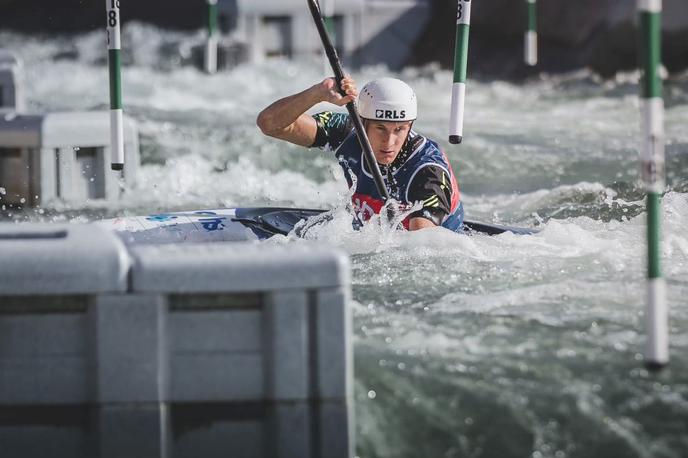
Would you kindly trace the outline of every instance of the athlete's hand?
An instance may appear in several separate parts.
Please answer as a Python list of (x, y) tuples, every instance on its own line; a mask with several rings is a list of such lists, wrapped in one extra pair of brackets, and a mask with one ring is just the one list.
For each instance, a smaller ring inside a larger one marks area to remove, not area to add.
[(338, 106), (342, 106), (354, 101), (358, 95), (358, 92), (354, 80), (348, 75), (341, 81), (341, 86), (346, 95), (342, 96), (339, 92), (335, 78), (327, 78), (317, 85), (322, 92), (323, 96), (323, 101), (332, 103)]

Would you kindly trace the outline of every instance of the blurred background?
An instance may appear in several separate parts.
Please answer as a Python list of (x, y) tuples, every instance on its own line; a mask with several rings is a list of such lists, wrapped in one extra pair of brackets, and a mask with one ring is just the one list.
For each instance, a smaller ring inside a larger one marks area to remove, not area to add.
[[(667, 182), (662, 202), (663, 230), (662, 260), (671, 315), (671, 366), (659, 375), (643, 369), (645, 286), (646, 192), (640, 177), (640, 81), (636, 2), (628, 0), (538, 0), (539, 60), (534, 66), (524, 64), (523, 37), (526, 26), (526, 0), (475, 0), (472, 9), (464, 138), (460, 146), (447, 143), (456, 25), (456, 1), (338, 0), (330, 4), (335, 43), (358, 84), (386, 75), (406, 80), (418, 93), (420, 116), (414, 127), (443, 146), (459, 178), (467, 218), (542, 229), (538, 236), (465, 237), (446, 232), (392, 233), (373, 227), (354, 233), (343, 205), (348, 198), (345, 179), (333, 155), (280, 142), (262, 135), (254, 123), (258, 112), (277, 99), (298, 92), (330, 75), (305, 0), (219, 0), (220, 72), (208, 75), (202, 70), (208, 17), (206, 2), (149, 0), (122, 4), (123, 99), (125, 115), (136, 124), (140, 161), (130, 180), (117, 182), (111, 198), (105, 200), (89, 183), (95, 153), (67, 139), (57, 156), (77, 150), (73, 193), (33, 202), (30, 189), (24, 194), (7, 184), (26, 171), (23, 152), (10, 151), (0, 176), (0, 221), (82, 222), (176, 210), (269, 205), (338, 209), (339, 217), (310, 236), (348, 252), (352, 265), (357, 453), (361, 458), (474, 457), (687, 457), (688, 448), (688, 132), (688, 1), (663, 0), (663, 47)], [(104, 1), (0, 0), (0, 46), (22, 60), (20, 81), (25, 112), (48, 116), (69, 112), (87, 113), (62, 131), (79, 133), (93, 128), (88, 113), (109, 110)], [(107, 115), (102, 115), (103, 145), (109, 143)], [(307, 243), (291, 238), (273, 243)], [(334, 108), (318, 104), (311, 112)]]
[[(475, 3), (471, 26), (469, 66), (472, 76), (515, 78), (531, 75), (537, 71), (560, 72), (587, 66), (607, 78), (620, 70), (628, 70), (637, 67), (636, 3), (628, 0), (539, 1), (537, 6), (540, 60), (537, 70), (521, 66), (522, 37), (526, 21), (525, 1), (517, 0), (482, 0)], [(451, 18), (456, 16), (456, 2), (435, 0), (329, 0), (334, 2), (335, 22), (340, 32), (338, 45), (345, 48), (344, 54), (353, 64), (384, 63), (393, 68), (437, 62), (447, 69), (452, 66), (455, 25)], [(310, 50), (308, 45), (295, 38), (304, 31), (299, 18), (307, 15), (304, 2), (296, 0), (220, 0), (220, 27), (226, 33), (238, 32), (251, 40), (262, 35), (268, 53), (296, 54)], [(57, 32), (81, 32), (101, 28), (104, 22), (104, 12), (99, 3), (82, 0), (52, 2), (41, 0), (0, 0), (0, 28), (48, 35)], [(122, 12), (123, 22), (140, 21), (163, 28), (184, 31), (197, 30), (203, 23), (207, 8), (204, 1), (168, 2), (160, 0), (127, 3)], [(670, 72), (677, 72), (688, 67), (688, 4), (683, 0), (663, 0), (663, 63)], [(309, 44), (316, 50), (319, 44), (314, 41)], [(397, 44), (389, 47), (390, 40)]]

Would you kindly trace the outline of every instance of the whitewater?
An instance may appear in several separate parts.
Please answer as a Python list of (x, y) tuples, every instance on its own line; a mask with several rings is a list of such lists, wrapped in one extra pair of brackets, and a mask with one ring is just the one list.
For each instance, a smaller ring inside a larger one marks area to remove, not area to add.
[[(586, 69), (564, 75), (541, 75), (522, 82), (470, 80), (468, 84), (463, 144), (449, 145), (447, 135), (452, 73), (432, 65), (394, 73), (381, 66), (352, 71), (359, 85), (379, 76), (396, 76), (408, 82), (418, 93), (419, 117), (414, 129), (440, 142), (458, 175), (467, 219), (538, 228), (538, 235), (463, 236), (438, 228), (409, 234), (373, 224), (355, 233), (344, 209), (348, 191), (342, 171), (331, 153), (289, 145), (263, 136), (254, 123), (259, 111), (278, 98), (300, 91), (325, 78), (321, 57), (310, 61), (270, 60), (209, 76), (183, 65), (173, 49), (202, 40), (202, 34), (165, 31), (142, 24), (129, 24), (124, 30), (123, 96), (125, 113), (139, 123), (143, 163), (136, 182), (119, 201), (91, 201), (78, 205), (56, 201), (37, 209), (11, 209), (0, 205), (2, 221), (84, 222), (113, 217), (218, 207), (277, 206), (334, 209), (332, 221), (309, 230), (305, 238), (278, 237), (265, 243), (311, 243), (312, 238), (338, 247), (351, 255), (353, 288), (356, 432), (358, 457), (688, 457), (688, 73), (665, 80), (667, 155), (667, 188), (661, 204), (664, 212), (662, 258), (670, 310), (671, 366), (659, 374), (646, 371), (643, 367), (645, 282), (645, 201), (639, 174), (640, 125), (637, 71), (604, 81)], [(108, 109), (108, 79), (103, 31), (51, 38), (0, 31), (0, 43), (23, 58), (26, 95), (30, 111)], [(321, 104), (313, 112), (332, 108)]]

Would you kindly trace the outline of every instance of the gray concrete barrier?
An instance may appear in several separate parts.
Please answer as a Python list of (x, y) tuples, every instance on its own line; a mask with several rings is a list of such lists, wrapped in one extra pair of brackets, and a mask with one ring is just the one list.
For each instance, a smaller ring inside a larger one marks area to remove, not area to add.
[(353, 457), (352, 402), (351, 319), (347, 305), (349, 293), (348, 258), (335, 250), (315, 245), (274, 246), (242, 243), (124, 247), (114, 234), (92, 225), (0, 225), (0, 439), (4, 457), (60, 456), (141, 457)]
[[(110, 124), (109, 111), (92, 112), (65, 112), (37, 114), (26, 114), (8, 113), (0, 117), (0, 187), (4, 188), (4, 195), (0, 195), (0, 205), (40, 206), (53, 199), (75, 202), (82, 202), (88, 199), (114, 199), (121, 195), (120, 173), (110, 170)], [(138, 136), (138, 129), (134, 121), (127, 119), (125, 123), (125, 167), (122, 177), (127, 184), (133, 184), (140, 162)]]
[(12, 111), (23, 111), (25, 108), (25, 103), (23, 89), (23, 65), (21, 60), (13, 53), (8, 50), (0, 49), (0, 114)]

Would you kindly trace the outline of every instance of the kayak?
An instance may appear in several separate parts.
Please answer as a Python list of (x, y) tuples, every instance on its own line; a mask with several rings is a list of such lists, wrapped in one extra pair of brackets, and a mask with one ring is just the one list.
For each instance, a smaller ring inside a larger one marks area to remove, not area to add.
[[(271, 207), (250, 207), (248, 208), (228, 208), (152, 214), (145, 216), (122, 217), (99, 221), (95, 224), (117, 232), (126, 243), (163, 243), (264, 240), (275, 235), (288, 235), (299, 222), (323, 214), (327, 210)], [(464, 221), (464, 232), (468, 234), (477, 233), (491, 235), (510, 233), (521, 235), (530, 235), (538, 232), (534, 229), (514, 227), (471, 221)]]

